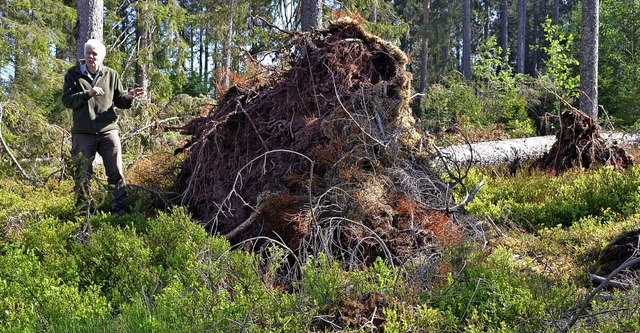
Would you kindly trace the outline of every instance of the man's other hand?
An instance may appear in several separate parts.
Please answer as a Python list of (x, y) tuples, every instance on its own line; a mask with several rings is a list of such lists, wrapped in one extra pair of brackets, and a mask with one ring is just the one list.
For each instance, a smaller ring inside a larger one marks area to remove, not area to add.
[(141, 87), (136, 87), (136, 88), (129, 90), (128, 95), (127, 93), (126, 97), (128, 100), (132, 100), (137, 97), (143, 94), (144, 93), (144, 89)]

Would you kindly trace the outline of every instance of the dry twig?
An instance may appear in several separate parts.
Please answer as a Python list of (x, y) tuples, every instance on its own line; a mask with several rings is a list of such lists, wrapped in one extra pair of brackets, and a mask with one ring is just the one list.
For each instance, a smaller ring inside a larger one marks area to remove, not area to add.
[(601, 290), (605, 287), (610, 284), (610, 281), (622, 271), (636, 264), (640, 263), (640, 257), (631, 258), (625, 262), (609, 274), (585, 299), (581, 304), (572, 317), (569, 322), (560, 332), (566, 332), (580, 319), (582, 312), (589, 305), (591, 301), (597, 294)]

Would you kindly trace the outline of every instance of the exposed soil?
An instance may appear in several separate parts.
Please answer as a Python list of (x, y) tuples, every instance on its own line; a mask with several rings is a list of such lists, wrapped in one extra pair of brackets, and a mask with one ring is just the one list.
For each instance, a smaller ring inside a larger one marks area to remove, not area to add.
[(430, 162), (414, 151), (422, 138), (409, 109), (411, 74), (405, 70), (408, 60), (404, 53), (391, 44), (368, 33), (356, 21), (346, 18), (334, 22), (325, 30), (293, 35), (291, 49), (296, 50), (291, 57), (280, 59), (286, 69), (261, 82), (232, 87), (213, 111), (189, 123), (183, 130), (192, 137), (182, 150), (188, 153), (178, 185), (183, 201), (211, 232), (225, 234), (234, 244), (262, 236), (281, 241), (292, 250), (309, 249), (338, 252), (348, 260), (367, 262), (377, 256), (403, 258), (437, 245), (462, 240), (462, 230), (446, 209), (454, 204), (448, 186), (429, 169)]
[[(232, 87), (212, 111), (184, 126), (183, 133), (192, 137), (180, 151), (187, 154), (177, 185), (183, 203), (211, 232), (226, 235), (233, 244), (252, 244), (255, 239), (275, 240), (295, 252), (330, 253), (352, 265), (367, 265), (379, 255), (401, 263), (415, 263), (426, 270), (437, 271), (438, 262), (417, 263), (422, 258), (438, 258), (431, 255), (438, 247), (461, 241), (464, 234), (462, 219), (466, 216), (450, 211), (454, 204), (450, 186), (438, 177), (426, 152), (414, 149), (422, 146), (423, 137), (410, 111), (411, 77), (405, 68), (409, 59), (391, 44), (365, 32), (358, 23), (350, 19), (340, 19), (324, 30), (292, 35), (290, 48), (294, 52), (278, 59), (283, 70), (275, 70), (271, 76)], [(632, 163), (623, 150), (601, 138), (597, 124), (572, 110), (563, 113), (563, 127), (550, 151), (539, 159), (538, 166), (561, 172), (573, 166), (591, 167), (597, 163), (624, 168)], [(391, 301), (376, 294), (352, 294), (340, 310), (326, 309), (340, 324), (360, 326), (370, 321), (377, 326), (384, 322), (384, 316), (374, 316), (379, 306)]]
[(560, 173), (572, 167), (580, 167), (588, 169), (597, 165), (613, 166), (622, 169), (629, 167), (633, 164), (631, 157), (626, 152), (616, 141), (610, 142), (603, 137), (599, 126), (594, 119), (575, 109), (568, 109), (561, 114), (561, 129), (556, 136), (556, 141), (548, 152), (535, 162), (534, 166)]
[[(625, 232), (620, 235), (602, 250), (597, 260), (595, 273), (602, 276), (607, 276), (627, 261), (636, 258), (640, 257), (640, 229)], [(620, 275), (632, 276), (636, 283), (640, 282), (640, 264), (632, 265)], [(615, 279), (622, 279), (619, 277), (615, 277)]]

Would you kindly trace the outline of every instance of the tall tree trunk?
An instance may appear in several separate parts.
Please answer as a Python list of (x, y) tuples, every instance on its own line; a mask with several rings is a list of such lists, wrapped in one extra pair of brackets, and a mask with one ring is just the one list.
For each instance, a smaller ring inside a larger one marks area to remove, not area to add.
[(208, 35), (208, 33), (209, 29), (207, 25), (205, 32), (206, 32), (203, 37), (204, 39), (204, 75), (201, 79), (204, 85), (205, 89), (209, 90), (209, 81), (208, 79), (210, 71), (209, 67), (210, 51)]
[(552, 22), (554, 25), (558, 25), (560, 22), (559, 23), (560, 13), (560, 0), (554, 0), (554, 6), (553, 11)]
[[(546, 14), (546, 0), (541, 0), (542, 4), (534, 7), (533, 22), (533, 39), (532, 43), (535, 45), (540, 45), (540, 43), (543, 38), (541, 35), (541, 24), (542, 24), (541, 20)], [(539, 48), (534, 48), (531, 53), (531, 65), (532, 67), (530, 73), (537, 77), (538, 71), (541, 61), (540, 52)]]
[(77, 5), (78, 15), (76, 41), (76, 56), (77, 60), (84, 59), (84, 44), (89, 39), (96, 39), (103, 40), (103, 0), (78, 0)]
[(373, 7), (371, 12), (369, 16), (369, 21), (373, 23), (376, 23), (377, 21), (377, 0), (373, 0), (372, 5)]
[(508, 30), (508, 5), (507, 0), (502, 0), (501, 9), (501, 38), (500, 42), (502, 50), (502, 56), (505, 61), (508, 55), (509, 45), (508, 35), (509, 37)]
[(189, 38), (190, 58), (189, 71), (189, 75), (193, 75), (193, 74), (195, 70), (195, 39), (194, 28), (192, 24), (188, 24), (187, 28), (189, 33)]
[(204, 41), (205, 31), (204, 27), (200, 26), (198, 30), (199, 31), (198, 56), (198, 74), (201, 81), (204, 76), (203, 70), (204, 58)]
[(148, 6), (144, 1), (139, 6), (138, 10), (136, 30), (137, 38), (138, 55), (136, 63), (135, 78), (135, 83), (137, 87), (141, 87), (146, 91), (148, 90), (149, 82), (149, 75), (148, 71), (151, 60), (151, 45), (149, 35), (151, 18), (150, 20), (150, 12)]
[(449, 65), (448, 65), (452, 55), (452, 48), (451, 39), (447, 39), (443, 44), (441, 48), (441, 53), (442, 60), (440, 61), (441, 65), (440, 67), (435, 70), (439, 73), (441, 73), (447, 71), (448, 71)]
[(494, 10), (491, 6), (490, 1), (485, 1), (484, 4), (485, 6), (484, 11), (486, 15), (485, 23), (484, 28), (484, 39), (488, 39), (493, 33), (491, 27), (493, 23), (491, 17), (492, 13)]
[(597, 120), (598, 118), (598, 59), (599, 37), (599, 5), (598, 0), (582, 0), (582, 21), (581, 44), (580, 79), (580, 110), (587, 115)]
[(309, 31), (312, 29), (318, 29), (322, 27), (322, 14), (323, 0), (301, 0), (301, 27), (302, 31)]
[(517, 48), (516, 69), (518, 73), (524, 73), (525, 69), (526, 40), (526, 0), (518, 0), (518, 29)]
[(235, 0), (228, 0), (229, 8), (229, 15), (227, 19), (227, 37), (224, 43), (224, 55), (223, 74), (222, 83), (224, 91), (228, 89), (230, 85), (230, 77), (232, 58), (232, 48), (234, 28), (233, 15), (232, 15), (235, 5)]
[(420, 78), (418, 92), (423, 93), (425, 92), (427, 86), (428, 54), (428, 48), (429, 20), (431, 0), (424, 0), (422, 33), (421, 40), (421, 59)]
[(470, 0), (463, 0), (463, 32), (462, 65), (462, 70), (464, 78), (468, 81), (471, 81), (471, 7)]

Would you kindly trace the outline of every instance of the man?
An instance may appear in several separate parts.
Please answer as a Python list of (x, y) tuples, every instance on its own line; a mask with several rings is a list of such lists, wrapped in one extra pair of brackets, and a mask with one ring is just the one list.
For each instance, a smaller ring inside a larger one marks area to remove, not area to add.
[(85, 61), (69, 69), (65, 76), (62, 99), (64, 106), (73, 109), (72, 144), (72, 156), (77, 163), (74, 175), (76, 199), (76, 207), (85, 211), (89, 209), (91, 204), (90, 181), (93, 174), (92, 162), (97, 152), (102, 157), (107, 178), (112, 193), (111, 204), (112, 214), (125, 215), (126, 207), (126, 199), (125, 182), (122, 163), (122, 152), (115, 108), (130, 108), (134, 99), (143, 93), (143, 88), (136, 88), (125, 92), (117, 71), (102, 64), (106, 54), (106, 49), (101, 41), (94, 39), (89, 39), (84, 46)]

